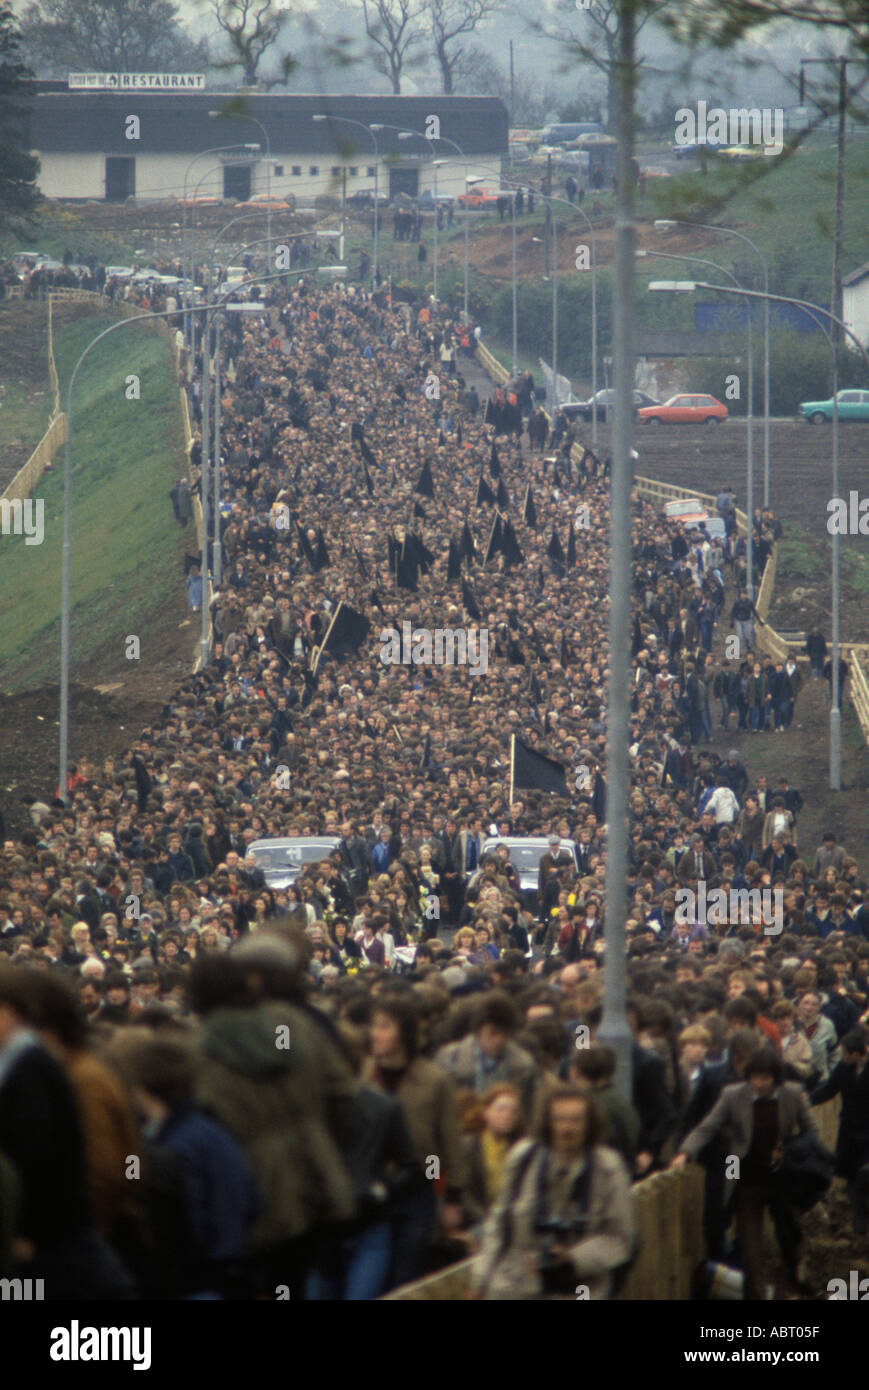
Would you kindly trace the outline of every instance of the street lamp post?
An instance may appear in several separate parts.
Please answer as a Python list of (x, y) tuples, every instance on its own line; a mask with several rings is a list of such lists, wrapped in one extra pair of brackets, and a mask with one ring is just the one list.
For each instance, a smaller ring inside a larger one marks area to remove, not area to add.
[[(763, 504), (765, 508), (769, 506), (770, 482), (770, 297), (764, 300), (764, 385), (763, 389), (764, 439), (764, 497)], [(755, 243), (745, 234), (733, 228), (671, 219), (657, 219), (654, 225), (657, 230), (667, 230), (678, 226), (691, 227), (712, 231), (741, 240), (753, 250), (760, 262), (763, 274), (763, 293), (769, 297), (768, 269), (766, 260)]]
[[(218, 154), (240, 149), (259, 149), (258, 145), (240, 144), (235, 144), (219, 147), (212, 147), (194, 155), (186, 167), (183, 184), (182, 211), (182, 266), (186, 265), (187, 241), (187, 181), (190, 170), (198, 160), (210, 154)], [(190, 296), (190, 288), (188, 284), (185, 288), (185, 305), (189, 310)], [(189, 329), (189, 319), (185, 317), (185, 324)]]
[(334, 121), (352, 125), (364, 130), (371, 138), (375, 153), (375, 200), (374, 223), (374, 261), (373, 282), (376, 287), (378, 282), (377, 278), (379, 265), (379, 220), (380, 216), (379, 195), (379, 148), (375, 133), (384, 127), (376, 122), (369, 125), (350, 118), (333, 116), (325, 113), (316, 113), (312, 118), (315, 122)]
[[(832, 631), (833, 636), (830, 729), (830, 785), (832, 790), (841, 790), (841, 720), (839, 671), (840, 649), (840, 588), (838, 532), (834, 530), (832, 552), (832, 600), (833, 604)], [(817, 315), (821, 316), (848, 336), (861, 354), (869, 375), (869, 355), (866, 348), (844, 322), (826, 309), (811, 302), (777, 294), (766, 294), (700, 282), (688, 281), (684, 282), (652, 282), (648, 289), (673, 293), (694, 293), (697, 289), (727, 294), (740, 294), (745, 298), (792, 304), (806, 311), (818, 322)], [(831, 350), (834, 368), (833, 397), (833, 454), (832, 467), (833, 495), (838, 497), (839, 477), (838, 438), (838, 386), (837, 357), (834, 338), (820, 323)]]
[[(570, 207), (572, 211), (581, 215), (589, 229), (592, 257), (592, 415), (592, 447), (596, 449), (598, 441), (597, 370), (598, 345), (597, 318), (597, 272), (596, 237), (593, 223), (584, 209), (571, 203), (567, 200), (548, 195), (548, 203), (558, 202)], [(555, 250), (555, 266), (557, 275), (557, 224), (553, 213), (552, 219), (553, 231), (553, 246)], [(553, 370), (555, 375), (556, 369), (555, 355), (557, 349), (553, 346)], [(555, 344), (556, 327), (553, 327), (553, 343)], [(554, 305), (557, 303), (554, 292)]]
[[(271, 154), (269, 133), (264, 124), (257, 118), (247, 113), (227, 113), (229, 118), (249, 121), (255, 124), (262, 133), (265, 142), (266, 156), (267, 190), (267, 232), (269, 244), (269, 259), (271, 259), (271, 218), (272, 214), (271, 201)], [(212, 110), (208, 113), (210, 119), (217, 119), (224, 118), (224, 113), (218, 110)]]
[[(749, 596), (753, 601), (754, 595), (753, 528), (754, 505), (753, 392), (753, 328), (751, 306), (748, 304), (747, 325), (748, 347), (748, 392), (746, 421), (747, 431), (747, 493), (746, 582)], [(661, 253), (640, 249), (636, 256), (676, 260), (687, 263), (707, 266), (728, 277), (739, 291), (744, 290), (733, 272), (705, 258), (672, 253)]]
[[(67, 791), (68, 768), (70, 653), (71, 581), (72, 440), (74, 420), (73, 405), (75, 384), (79, 372), (90, 353), (106, 337), (134, 323), (171, 317), (170, 310), (143, 312), (120, 320), (100, 332), (87, 344), (74, 365), (67, 390), (66, 413), (66, 434), (64, 448), (64, 511), (62, 541), (61, 587), (61, 632), (59, 722), (59, 779), (58, 794), (65, 802)], [(201, 560), (203, 579), (203, 617), (201, 645), (201, 659), (204, 663), (208, 656), (208, 616), (206, 603), (208, 540), (206, 520), (207, 492), (203, 475), (203, 512)], [(214, 303), (192, 307), (194, 313), (208, 313), (223, 306), (227, 295), (222, 295)], [(258, 277), (254, 284), (282, 279), (288, 274), (308, 274), (309, 269)], [(327, 272), (332, 275), (337, 267), (313, 267), (314, 273)]]

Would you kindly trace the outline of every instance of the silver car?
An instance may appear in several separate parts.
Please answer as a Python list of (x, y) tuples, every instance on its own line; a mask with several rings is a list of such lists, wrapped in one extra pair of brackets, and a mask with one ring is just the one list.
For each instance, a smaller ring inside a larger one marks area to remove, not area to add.
[(332, 836), (298, 837), (263, 839), (250, 844), (246, 853), (253, 855), (257, 867), (263, 871), (267, 886), (274, 890), (285, 889), (294, 884), (306, 866), (326, 859), (339, 843), (339, 837)]
[[(510, 862), (518, 873), (523, 904), (539, 917), (538, 887), (540, 862), (543, 856), (551, 850), (548, 837), (494, 837), (484, 840), (483, 853), (493, 852), (500, 843), (508, 848)], [(575, 841), (571, 839), (561, 839), (559, 851), (567, 850), (570, 854), (577, 872), (579, 868)]]

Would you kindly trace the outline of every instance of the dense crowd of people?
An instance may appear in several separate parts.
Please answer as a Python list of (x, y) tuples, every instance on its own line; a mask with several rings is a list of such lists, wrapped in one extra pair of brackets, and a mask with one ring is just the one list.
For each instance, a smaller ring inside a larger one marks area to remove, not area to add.
[[(118, 760), (76, 761), (62, 798), (30, 801), (32, 827), (3, 843), (0, 895), (0, 1273), (45, 1277), (47, 1297), (372, 1299), (470, 1251), (474, 1298), (610, 1298), (622, 1287), (638, 1250), (631, 1184), (668, 1164), (698, 1159), (706, 1169), (704, 1224), (709, 1259), (740, 1261), (749, 1298), (769, 1277), (759, 1233), (768, 1206), (783, 1254), (783, 1289), (804, 1283), (793, 1137), (811, 1145), (813, 1104), (843, 1096), (837, 1170), (850, 1184), (856, 1233), (866, 1234), (869, 1145), (869, 894), (862, 864), (831, 830), (816, 847), (798, 832), (803, 796), (786, 781), (711, 750), (709, 695), (745, 729), (756, 706), (728, 676), (714, 686), (711, 632), (725, 621), (725, 573), (736, 585), (730, 621), (743, 624), (741, 662), (765, 669), (739, 605), (740, 558), (635, 500), (627, 946), (633, 1074), (630, 1099), (617, 1088), (615, 1052), (600, 1040), (605, 941), (608, 479), (604, 461), (560, 438), (550, 454), (529, 449), (513, 425), (536, 415), (525, 381), (510, 382), (485, 412), (462, 373), (462, 326), (447, 306), (393, 306), (385, 293), (299, 281), (267, 290), (264, 316), (229, 315), (222, 337), (224, 505), (214, 543), (222, 546), (223, 582), (211, 598), (213, 653)], [(384, 664), (379, 631), (408, 621), (418, 629), (486, 627), (489, 667)], [(334, 847), (286, 888), (270, 888), (250, 845), (277, 836), (334, 836)], [(564, 791), (510, 790), (510, 735), (565, 768)], [(537, 836), (543, 843), (536, 896), (523, 894), (510, 848), (487, 839)], [(338, 655), (328, 636), (340, 604), (372, 625)], [(192, 417), (214, 349), (198, 324), (193, 352)], [(787, 728), (798, 685), (776, 673), (771, 719)], [(749, 906), (718, 921), (697, 905), (718, 888)], [(491, 553), (497, 513), (517, 543)], [(757, 905), (766, 891), (782, 902), (775, 922)]]

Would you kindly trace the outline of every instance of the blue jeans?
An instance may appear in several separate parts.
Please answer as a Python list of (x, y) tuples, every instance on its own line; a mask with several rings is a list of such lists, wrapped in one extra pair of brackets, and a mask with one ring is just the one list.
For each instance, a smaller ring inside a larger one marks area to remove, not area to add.
[(307, 1280), (306, 1301), (370, 1301), (376, 1299), (385, 1291), (392, 1252), (392, 1235), (390, 1222), (381, 1222), (366, 1228), (357, 1235), (336, 1240), (318, 1259)]

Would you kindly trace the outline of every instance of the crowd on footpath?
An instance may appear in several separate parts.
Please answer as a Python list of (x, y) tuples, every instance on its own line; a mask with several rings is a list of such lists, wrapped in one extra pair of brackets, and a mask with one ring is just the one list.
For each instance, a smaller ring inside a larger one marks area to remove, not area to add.
[[(463, 376), (462, 324), (449, 306), (392, 306), (385, 293), (299, 281), (265, 293), (266, 315), (229, 322), (222, 336), (222, 582), (210, 598), (213, 654), (118, 757), (74, 761), (64, 793), (5, 809), (0, 884), (0, 1276), (44, 1277), (46, 1297), (371, 1299), (470, 1253), (473, 1298), (613, 1298), (638, 1255), (634, 1183), (673, 1164), (697, 1161), (705, 1168), (704, 1229), (709, 1259), (740, 1265), (748, 1298), (772, 1277), (759, 1234), (768, 1207), (781, 1248), (780, 1293), (806, 1287), (800, 1221), (809, 1170), (820, 1165), (812, 1107), (838, 1094), (843, 1099), (835, 1171), (848, 1182), (856, 1236), (866, 1236), (869, 1145), (869, 893), (859, 845), (840, 842), (833, 824), (816, 845), (801, 831), (804, 797), (783, 777), (713, 751), (693, 693), (708, 667), (702, 604), (724, 561), (635, 497), (627, 955), (632, 1056), (631, 1099), (615, 1085), (615, 1052), (600, 1039), (605, 945), (608, 476), (590, 450), (525, 451), (509, 412), (536, 413), (521, 379), (506, 384), (500, 417)], [(379, 630), (409, 621), (417, 628), (487, 627), (490, 667), (383, 664)], [(335, 847), (286, 889), (270, 889), (249, 845), (264, 837), (334, 835)], [(510, 788), (510, 735), (565, 768), (564, 792)], [(487, 839), (534, 835), (543, 841), (536, 900), (523, 894), (509, 845), (486, 849)], [(339, 604), (372, 621), (369, 635), (339, 657), (325, 640)], [(511, 522), (520, 551), (485, 561), (497, 510)], [(391, 573), (389, 539), (420, 541), (419, 565)], [(699, 906), (716, 888), (749, 908), (716, 921)], [(191, 414), (212, 349), (197, 332)], [(462, 539), (462, 576), (450, 578), (448, 543)], [(774, 923), (758, 903), (767, 889), (782, 903)], [(751, 643), (751, 617), (731, 614)], [(496, 502), (475, 502), (486, 479)]]

